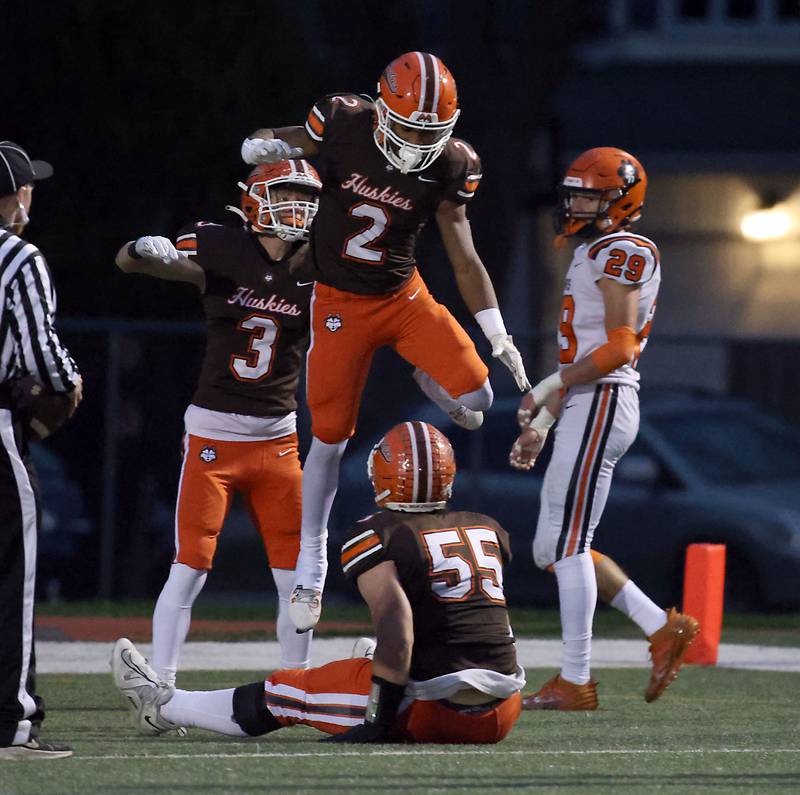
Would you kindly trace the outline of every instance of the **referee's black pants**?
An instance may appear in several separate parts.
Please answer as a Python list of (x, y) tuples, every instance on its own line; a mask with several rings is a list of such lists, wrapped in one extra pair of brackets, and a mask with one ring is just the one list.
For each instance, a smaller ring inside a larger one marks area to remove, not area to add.
[(35, 668), (33, 625), (37, 540), (40, 517), (38, 482), (19, 423), (15, 423), (10, 410), (0, 408), (0, 747), (21, 744), (38, 733), (38, 727), (44, 716), (43, 703), (35, 694)]

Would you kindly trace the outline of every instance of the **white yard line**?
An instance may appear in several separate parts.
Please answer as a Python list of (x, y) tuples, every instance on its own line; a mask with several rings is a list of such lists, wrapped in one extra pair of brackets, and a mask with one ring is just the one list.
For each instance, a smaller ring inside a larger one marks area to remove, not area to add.
[(622, 756), (641, 755), (750, 754), (766, 755), (787, 754), (800, 754), (800, 748), (765, 749), (761, 748), (671, 749), (608, 749), (586, 750), (502, 750), (495, 747), (451, 750), (440, 750), (416, 746), (412, 748), (363, 751), (343, 751), (338, 748), (327, 752), (280, 752), (262, 751), (238, 753), (134, 754), (80, 755), (73, 757), (73, 761), (110, 760), (120, 759), (153, 761), (161, 759), (201, 759), (291, 758), (352, 757), (461, 756), (489, 755), (493, 756), (575, 756), (618, 755)]
[[(280, 654), (277, 642), (188, 642), (183, 648), (179, 670), (274, 670), (280, 666)], [(112, 644), (103, 642), (64, 642), (44, 641), (36, 644), (37, 673), (108, 673)], [(733, 644), (720, 644), (718, 667), (771, 671), (800, 672), (800, 648)], [(598, 639), (592, 643), (592, 668), (649, 668), (647, 641)], [(524, 667), (559, 668), (561, 655), (561, 640), (518, 639), (517, 644), (519, 662)], [(316, 638), (312, 645), (312, 661), (315, 666), (350, 657), (355, 637)], [(145, 655), (150, 655), (150, 644), (141, 644), (140, 649)]]

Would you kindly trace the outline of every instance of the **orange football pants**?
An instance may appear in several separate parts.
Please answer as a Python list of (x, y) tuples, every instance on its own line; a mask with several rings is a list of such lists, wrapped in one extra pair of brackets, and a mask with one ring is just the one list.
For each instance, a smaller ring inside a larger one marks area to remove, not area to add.
[[(372, 663), (364, 657), (333, 662), (318, 668), (276, 671), (265, 683), (266, 704), (273, 716), (284, 726), (307, 725), (330, 734), (341, 733), (364, 722), (366, 706), (371, 687)], [(394, 728), (396, 739), (419, 743), (468, 744), (490, 744), (499, 742), (508, 734), (520, 715), (521, 699), (519, 692), (495, 705), (479, 712), (472, 706), (467, 713), (440, 701), (415, 701), (397, 717)]]
[(488, 376), (488, 369), (479, 356), (470, 337), (445, 307), (433, 298), (419, 273), (415, 271), (409, 282), (396, 292), (386, 295), (359, 295), (316, 283), (312, 303), (312, 337), (307, 359), (307, 400), (311, 413), (313, 434), (323, 442), (334, 443), (347, 439), (354, 434), (361, 396), (375, 351), (384, 346), (392, 347), (403, 358), (428, 374), (454, 398), (481, 388)]
[(176, 561), (198, 569), (211, 569), (216, 548), (217, 540), (235, 492), (242, 494), (254, 524), (261, 535), (271, 568), (295, 569), (300, 543), (302, 476), (296, 433), (266, 441), (220, 441), (186, 434), (176, 513)]

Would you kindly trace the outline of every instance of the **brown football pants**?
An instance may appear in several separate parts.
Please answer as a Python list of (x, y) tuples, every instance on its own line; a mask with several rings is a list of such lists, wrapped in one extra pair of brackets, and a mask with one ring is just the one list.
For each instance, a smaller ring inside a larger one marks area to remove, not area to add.
[[(273, 716), (284, 726), (307, 725), (330, 734), (341, 733), (364, 722), (365, 711), (371, 686), (372, 663), (364, 657), (333, 662), (319, 668), (276, 671), (265, 683), (266, 704)], [(415, 701), (397, 717), (394, 728), (395, 738), (412, 742), (454, 744), (492, 744), (504, 739), (519, 718), (521, 707), (520, 693), (482, 711), (475, 707), (468, 708), (468, 712), (460, 711), (456, 706), (437, 701)]]
[(302, 478), (296, 433), (266, 441), (220, 441), (187, 434), (184, 438), (184, 454), (176, 511), (176, 561), (197, 569), (211, 569), (218, 539), (235, 491), (242, 494), (254, 524), (261, 535), (272, 568), (294, 569), (299, 552), (300, 538)]
[(433, 298), (416, 270), (408, 283), (396, 292), (386, 295), (359, 295), (316, 283), (312, 303), (312, 337), (307, 359), (307, 398), (312, 417), (312, 433), (322, 441), (331, 444), (347, 439), (354, 433), (362, 393), (375, 351), (384, 346), (392, 347), (403, 358), (428, 374), (454, 398), (481, 388), (488, 376), (488, 369), (479, 356), (471, 339), (446, 308)]

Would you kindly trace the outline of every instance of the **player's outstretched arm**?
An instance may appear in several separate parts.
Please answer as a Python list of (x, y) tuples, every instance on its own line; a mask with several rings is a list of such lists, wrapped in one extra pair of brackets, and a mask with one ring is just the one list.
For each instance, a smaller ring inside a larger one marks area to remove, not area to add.
[(115, 262), (118, 268), (126, 273), (136, 273), (148, 275), (168, 281), (176, 281), (192, 283), (202, 291), (205, 291), (205, 273), (199, 265), (179, 253), (168, 238), (156, 236), (143, 236), (122, 246), (116, 255)]
[(377, 643), (372, 664), (372, 686), (366, 710), (365, 722), (343, 733), (331, 736), (324, 742), (351, 743), (378, 743), (387, 741), (408, 682), (413, 644), (413, 619), (410, 603), (398, 580), (396, 567), (393, 561), (384, 561), (358, 576), (357, 585), (369, 608), (376, 633)]
[(530, 389), (522, 358), (505, 327), (491, 280), (475, 248), (465, 206), (452, 201), (442, 201), (437, 209), (436, 218), (447, 254), (453, 268), (459, 291), (466, 305), (473, 314), (492, 347), (492, 355), (500, 360), (511, 372), (520, 390)]
[(275, 129), (263, 128), (254, 131), (251, 135), (244, 139), (241, 150), (242, 159), (247, 163), (253, 165), (264, 163), (275, 163), (283, 160), (315, 156), (318, 152), (318, 146), (302, 126)]

